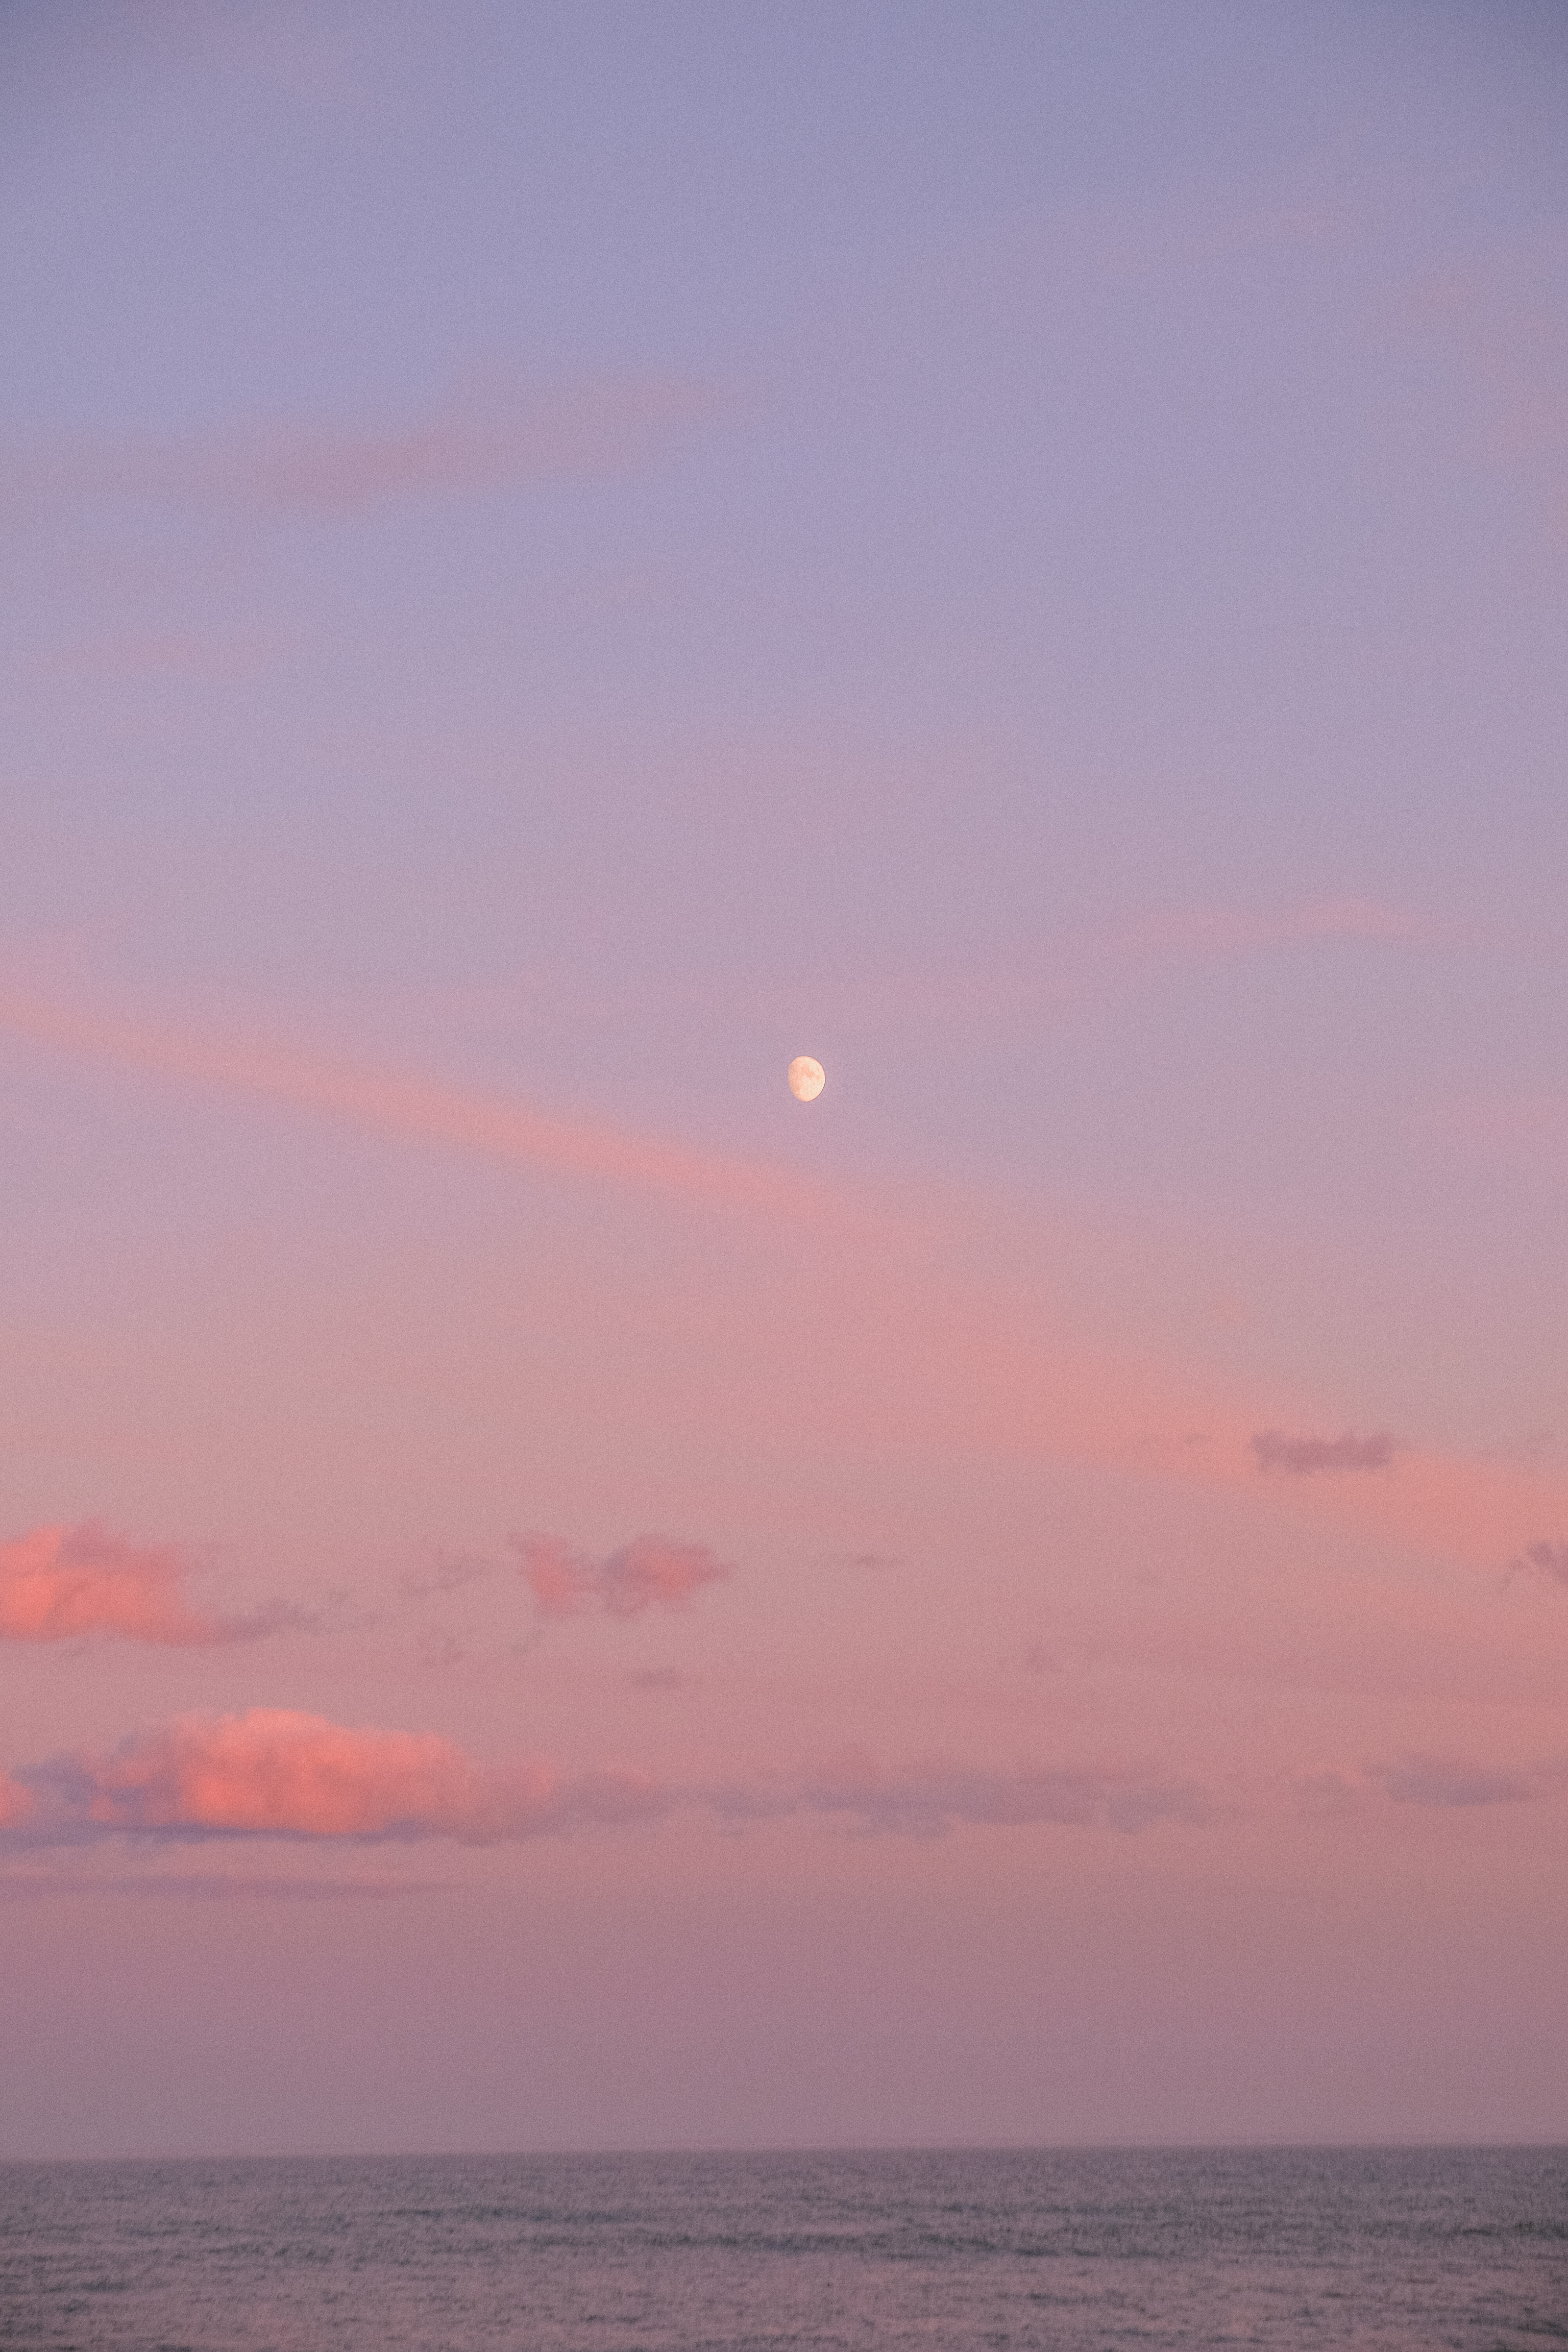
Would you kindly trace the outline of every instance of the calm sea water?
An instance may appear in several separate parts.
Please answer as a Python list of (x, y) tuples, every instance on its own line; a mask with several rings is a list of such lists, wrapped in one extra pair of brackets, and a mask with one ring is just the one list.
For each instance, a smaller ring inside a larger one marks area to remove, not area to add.
[(904, 2153), (158, 2162), (0, 2166), (0, 2344), (117, 2352), (614, 2352), (648, 2347), (691, 2352), (802, 2352), (802, 2347), (1060, 2347), (1062, 2352), (1228, 2346), (1493, 2351), (1568, 2343), (1568, 2149)]

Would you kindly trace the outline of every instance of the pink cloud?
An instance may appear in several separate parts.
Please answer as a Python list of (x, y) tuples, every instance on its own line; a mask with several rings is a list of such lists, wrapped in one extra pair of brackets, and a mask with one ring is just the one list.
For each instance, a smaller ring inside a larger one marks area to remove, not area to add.
[(545, 1615), (579, 1615), (597, 1603), (616, 1617), (638, 1616), (650, 1607), (680, 1608), (703, 1586), (724, 1579), (732, 1571), (704, 1545), (679, 1543), (658, 1535), (643, 1534), (599, 1561), (572, 1550), (563, 1538), (532, 1533), (511, 1539), (521, 1559), (521, 1572)]
[(80, 1843), (102, 1837), (310, 1837), (313, 1839), (448, 1839), (475, 1847), (588, 1828), (625, 1828), (689, 1808), (731, 1823), (804, 1816), (842, 1816), (864, 1832), (931, 1837), (956, 1828), (1143, 1828), (1155, 1821), (1208, 1822), (1216, 1809), (1198, 1784), (1136, 1766), (994, 1770), (936, 1764), (889, 1772), (856, 1751), (797, 1779), (769, 1773), (675, 1786), (627, 1770), (565, 1775), (546, 1761), (482, 1765), (437, 1734), (339, 1725), (317, 1716), (257, 1706), (247, 1715), (185, 1716), (124, 1741), (113, 1754), (62, 1757), (0, 1785), (7, 1796), (7, 1820), (29, 1846)]
[(190, 503), (259, 511), (349, 514), (414, 496), (470, 496), (556, 480), (595, 478), (657, 462), (680, 431), (717, 416), (729, 403), (711, 386), (677, 379), (591, 379), (550, 389), (529, 388), (499, 376), (471, 384), (406, 422), (382, 426), (274, 419), (175, 437), (79, 438), (20, 451), (0, 472), (0, 493), (13, 508), (64, 499)]
[[(544, 1761), (485, 1766), (437, 1734), (347, 1727), (302, 1712), (258, 1709), (240, 1716), (182, 1717), (131, 1739), (111, 1754), (76, 1754), (0, 1780), (0, 1821), (27, 1850), (121, 1837), (160, 1843), (212, 1837), (358, 1841), (446, 1839), (472, 1846), (656, 1822), (685, 1810), (730, 1826), (827, 1816), (865, 1835), (935, 1837), (965, 1828), (1002, 1831), (1063, 1828), (1136, 1832), (1161, 1823), (1201, 1829), (1226, 1817), (1270, 1811), (1306, 1783), (1232, 1774), (1222, 1787), (1153, 1764), (1064, 1763), (1005, 1769), (938, 1761), (889, 1769), (858, 1749), (797, 1776), (765, 1770), (681, 1784), (619, 1769), (569, 1776)], [(1450, 1810), (1549, 1797), (1568, 1777), (1561, 1762), (1522, 1770), (1419, 1753), (1356, 1775), (1318, 1775), (1346, 1803), (1371, 1782), (1400, 1804)]]
[(89, 1767), (89, 1818), (108, 1827), (144, 1829), (181, 1827), (330, 1835), (378, 1834), (401, 1826), (459, 1834), (480, 1816), (485, 1802), (481, 1776), (456, 1748), (432, 1735), (342, 1728), (317, 1717), (282, 1711), (257, 1710), (244, 1716), (180, 1721)]
[(486, 1767), (438, 1735), (343, 1726), (310, 1714), (260, 1708), (239, 1716), (182, 1717), (132, 1738), (112, 1753), (70, 1755), (5, 1781), (6, 1817), (30, 1847), (120, 1835), (163, 1840), (216, 1835), (352, 1840), (444, 1838), (472, 1845), (657, 1821), (679, 1809), (701, 1811), (729, 1824), (805, 1815), (843, 1816), (865, 1832), (930, 1836), (958, 1827), (1108, 1826), (1129, 1832), (1162, 1820), (1203, 1823), (1217, 1810), (1199, 1784), (1143, 1768), (1062, 1768), (1005, 1772), (938, 1764), (890, 1771), (853, 1752), (816, 1774), (674, 1785), (626, 1770), (564, 1776), (546, 1761)]
[(271, 1629), (277, 1619), (224, 1620), (188, 1607), (182, 1590), (187, 1565), (179, 1551), (170, 1547), (137, 1547), (93, 1521), (72, 1528), (44, 1525), (0, 1546), (0, 1640), (44, 1643), (98, 1633), (171, 1646), (201, 1646), (244, 1639)]
[[(717, 1380), (702, 1403), (716, 1433), (748, 1437), (786, 1412), (828, 1444), (910, 1444), (1064, 1461), (1203, 1486), (1252, 1488), (1282, 1507), (1321, 1512), (1378, 1535), (1495, 1570), (1552, 1525), (1568, 1523), (1568, 1486), (1531, 1465), (1400, 1451), (1397, 1477), (1292, 1475), (1259, 1480), (1255, 1438), (1267, 1413), (1272, 1437), (1325, 1417), (1322, 1402), (1300, 1395), (1243, 1399), (1200, 1365), (1113, 1353), (1084, 1344), (1065, 1330), (1028, 1328), (1014, 1305), (982, 1285), (912, 1280), (898, 1247), (905, 1231), (924, 1230), (895, 1198), (840, 1192), (787, 1169), (718, 1155), (421, 1078), (330, 1063), (294, 1053), (78, 1014), (36, 1000), (0, 996), (0, 1027), (36, 1044), (342, 1120), (374, 1132), (444, 1145), (562, 1179), (601, 1182), (780, 1223), (811, 1223), (827, 1248), (848, 1237), (832, 1276), (859, 1310), (841, 1322), (830, 1355), (814, 1337), (810, 1384), (802, 1387), (777, 1348), (752, 1353), (748, 1378)], [(637, 1410), (658, 1419), (659, 1394), (641, 1392)], [(1342, 1441), (1283, 1437), (1284, 1444), (1336, 1446)], [(939, 1213), (955, 1225), (951, 1197)]]
[(552, 1173), (622, 1184), (639, 1190), (706, 1200), (713, 1205), (793, 1218), (820, 1216), (828, 1203), (826, 1190), (810, 1180), (768, 1165), (683, 1148), (652, 1137), (581, 1119), (557, 1117), (510, 1100), (397, 1073), (346, 1066), (268, 1047), (176, 1033), (73, 1013), (36, 1000), (0, 995), (0, 1030), (55, 1050), (91, 1056), (188, 1084), (278, 1102), (377, 1131), (439, 1144)]
[(1280, 1471), (1299, 1476), (1324, 1473), (1378, 1470), (1391, 1464), (1395, 1449), (1394, 1440), (1384, 1432), (1359, 1439), (1349, 1432), (1333, 1440), (1312, 1437), (1290, 1437), (1278, 1431), (1265, 1431), (1252, 1437), (1252, 1448), (1260, 1467), (1266, 1471)]
[(310, 1714), (258, 1708), (239, 1716), (182, 1718), (131, 1741), (111, 1756), (76, 1758), (47, 1775), (64, 1800), (65, 1820), (107, 1832), (213, 1832), (342, 1838), (442, 1836), (474, 1844), (525, 1837), (585, 1822), (620, 1822), (664, 1809), (668, 1801), (635, 1774), (601, 1774), (567, 1782), (546, 1763), (483, 1768), (451, 1743), (433, 1734), (343, 1727)]

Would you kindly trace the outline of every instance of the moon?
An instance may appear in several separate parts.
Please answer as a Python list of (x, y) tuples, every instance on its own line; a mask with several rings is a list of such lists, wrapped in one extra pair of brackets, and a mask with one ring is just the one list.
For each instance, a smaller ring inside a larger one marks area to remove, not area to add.
[(826, 1074), (821, 1064), (811, 1055), (795, 1056), (789, 1066), (787, 1076), (790, 1090), (799, 1101), (807, 1102), (816, 1098), (822, 1091), (826, 1082)]

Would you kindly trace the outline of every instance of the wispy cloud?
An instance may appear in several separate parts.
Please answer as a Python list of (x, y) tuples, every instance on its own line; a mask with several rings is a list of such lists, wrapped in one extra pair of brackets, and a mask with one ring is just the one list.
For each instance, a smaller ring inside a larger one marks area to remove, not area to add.
[(1105, 1826), (1130, 1832), (1158, 1822), (1206, 1822), (1218, 1808), (1199, 1784), (1144, 1768), (1047, 1769), (1003, 1772), (936, 1765), (889, 1771), (854, 1752), (816, 1773), (676, 1784), (623, 1769), (569, 1776), (546, 1762), (483, 1766), (437, 1735), (343, 1726), (304, 1713), (256, 1709), (241, 1716), (183, 1717), (130, 1739), (111, 1753), (67, 1755), (12, 1777), (24, 1803), (11, 1813), (8, 1838), (14, 1847), (38, 1849), (118, 1838), (162, 1843), (216, 1837), (363, 1842), (437, 1838), (474, 1845), (650, 1822), (692, 1809), (729, 1825), (813, 1815), (842, 1818), (867, 1833), (931, 1836), (959, 1827)]
[(1516, 1569), (1523, 1568), (1535, 1570), (1559, 1585), (1568, 1588), (1568, 1543), (1541, 1540), (1526, 1546), (1521, 1559), (1511, 1565)]
[(45, 1525), (0, 1545), (0, 1641), (50, 1643), (97, 1633), (167, 1646), (211, 1646), (253, 1639), (298, 1620), (281, 1608), (242, 1618), (216, 1616), (190, 1607), (183, 1591), (189, 1566), (181, 1551), (171, 1546), (137, 1546), (94, 1521), (73, 1527)]
[(529, 1533), (511, 1538), (521, 1562), (521, 1572), (544, 1614), (554, 1616), (580, 1614), (597, 1605), (616, 1617), (636, 1617), (653, 1606), (682, 1608), (700, 1588), (728, 1577), (732, 1571), (706, 1547), (645, 1533), (597, 1561), (571, 1549), (563, 1538)]
[[(110, 1753), (77, 1752), (0, 1777), (0, 1822), (5, 1848), (17, 1856), (113, 1842), (155, 1847), (205, 1841), (303, 1840), (327, 1847), (433, 1839), (473, 1846), (655, 1824), (680, 1812), (699, 1814), (731, 1831), (793, 1819), (837, 1821), (858, 1835), (931, 1838), (961, 1830), (1096, 1829), (1131, 1834), (1163, 1824), (1197, 1828), (1280, 1803), (1283, 1783), (1232, 1779), (1219, 1788), (1196, 1776), (1149, 1762), (1060, 1762), (1001, 1769), (938, 1759), (889, 1767), (858, 1748), (798, 1773), (765, 1768), (726, 1778), (672, 1780), (623, 1769), (571, 1774), (544, 1760), (485, 1765), (438, 1735), (342, 1725), (306, 1713), (259, 1709), (237, 1716), (181, 1717), (132, 1738)], [(1417, 1753), (1289, 1783), (1289, 1801), (1354, 1811), (1357, 1789), (1413, 1807), (1456, 1810), (1543, 1800), (1562, 1790), (1568, 1772), (1561, 1759), (1527, 1769), (1440, 1754)], [(331, 1892), (360, 1892), (359, 1880)]]
[(1455, 1758), (1413, 1756), (1394, 1764), (1368, 1767), (1368, 1776), (1380, 1783), (1395, 1801), (1426, 1807), (1464, 1808), (1531, 1801), (1543, 1792), (1528, 1779), (1513, 1771), (1502, 1771)]
[[(53, 1051), (97, 1058), (165, 1080), (349, 1123), (363, 1130), (481, 1156), (564, 1182), (599, 1184), (778, 1224), (809, 1225), (838, 1248), (834, 1278), (860, 1301), (857, 1318), (846, 1320), (831, 1378), (799, 1387), (776, 1350), (751, 1358), (753, 1378), (716, 1380), (705, 1397), (714, 1424), (740, 1439), (785, 1406), (826, 1438), (995, 1450), (1206, 1486), (1251, 1487), (1277, 1502), (1357, 1523), (1379, 1537), (1466, 1559), (1491, 1572), (1565, 1516), (1563, 1481), (1534, 1464), (1426, 1454), (1386, 1437), (1293, 1435), (1322, 1412), (1312, 1399), (1283, 1392), (1245, 1400), (1205, 1367), (1095, 1348), (1064, 1328), (1026, 1328), (1011, 1305), (983, 1286), (941, 1282), (902, 1244), (940, 1217), (961, 1228), (964, 1209), (950, 1194), (918, 1216), (899, 1193), (831, 1186), (784, 1167), (713, 1153), (403, 1073), (351, 1066), (277, 1048), (87, 1015), (13, 993), (0, 995), (0, 1030)], [(897, 1345), (858, 1356), (854, 1332), (897, 1334)], [(1396, 1476), (1321, 1475), (1385, 1469), (1397, 1454)]]
[(1396, 1450), (1394, 1439), (1384, 1432), (1360, 1438), (1349, 1433), (1333, 1439), (1289, 1436), (1279, 1431), (1265, 1431), (1255, 1435), (1250, 1443), (1260, 1468), (1296, 1475), (1380, 1470), (1391, 1465)]
[(793, 1801), (807, 1811), (851, 1816), (866, 1831), (921, 1835), (940, 1834), (959, 1824), (989, 1827), (1105, 1825), (1129, 1832), (1165, 1819), (1200, 1824), (1214, 1817), (1215, 1801), (1198, 1784), (1142, 1767), (1119, 1769), (1021, 1769), (1011, 1774), (934, 1765), (900, 1773), (889, 1773), (853, 1752), (820, 1777), (803, 1784)]
[(0, 457), (0, 507), (17, 514), (70, 500), (194, 505), (273, 514), (350, 515), (410, 498), (476, 496), (556, 480), (586, 479), (637, 469), (659, 459), (680, 433), (717, 416), (734, 403), (710, 384), (664, 378), (595, 378), (551, 388), (528, 387), (498, 375), (470, 383), (416, 415), (381, 425), (298, 419), (262, 420), (175, 436), (79, 437), (37, 443)]
[(821, 1216), (829, 1202), (826, 1188), (783, 1169), (684, 1148), (642, 1133), (547, 1113), (518, 1102), (397, 1072), (331, 1062), (283, 1049), (83, 1015), (38, 1000), (0, 993), (0, 1030), (53, 1050), (141, 1069), (175, 1082), (285, 1105), (374, 1131), (429, 1142), (549, 1172), (704, 1201), (713, 1205), (796, 1218)]

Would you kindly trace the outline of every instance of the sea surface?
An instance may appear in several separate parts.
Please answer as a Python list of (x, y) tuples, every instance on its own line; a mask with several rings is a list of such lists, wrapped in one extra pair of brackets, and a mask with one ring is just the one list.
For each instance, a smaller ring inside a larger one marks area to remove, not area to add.
[(110, 2352), (763, 2352), (901, 2347), (1060, 2347), (1060, 2352), (1230, 2346), (1482, 2352), (1568, 2344), (1568, 2150), (1506, 2148), (714, 2154), (26, 2164), (0, 2165), (0, 2344)]

